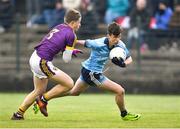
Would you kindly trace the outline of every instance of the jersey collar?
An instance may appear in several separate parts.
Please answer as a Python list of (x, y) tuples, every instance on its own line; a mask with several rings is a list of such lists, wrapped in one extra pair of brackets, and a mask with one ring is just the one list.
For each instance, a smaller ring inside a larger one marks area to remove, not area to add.
[(114, 45), (111, 47), (109, 47), (109, 42), (108, 38), (105, 38), (104, 43), (105, 44), (106, 44), (109, 50), (111, 50), (116, 46)]

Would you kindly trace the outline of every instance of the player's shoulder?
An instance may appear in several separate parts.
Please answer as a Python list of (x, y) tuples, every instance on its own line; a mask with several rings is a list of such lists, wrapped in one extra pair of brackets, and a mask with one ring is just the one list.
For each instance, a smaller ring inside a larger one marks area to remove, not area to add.
[(66, 24), (60, 24), (55, 27), (56, 28), (61, 31), (59, 31), (59, 32), (67, 37), (70, 37), (75, 38), (76, 36), (76, 35), (71, 27)]
[(63, 31), (64, 32), (68, 32), (73, 33), (73, 29), (69, 26), (66, 24), (60, 24), (54, 27), (55, 28), (61, 30), (61, 33)]
[(125, 43), (124, 43), (121, 39), (117, 45), (118, 46), (122, 47), (126, 47)]

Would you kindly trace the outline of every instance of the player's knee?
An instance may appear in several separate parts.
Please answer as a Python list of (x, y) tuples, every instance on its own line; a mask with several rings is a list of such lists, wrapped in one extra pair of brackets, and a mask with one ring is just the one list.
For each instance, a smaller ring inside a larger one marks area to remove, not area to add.
[(34, 89), (33, 92), (35, 95), (36, 96), (43, 94), (43, 90), (39, 89)]
[(122, 88), (118, 90), (117, 94), (120, 95), (124, 95), (125, 94), (125, 90), (126, 89)]
[(73, 93), (72, 97), (73, 96), (79, 96), (81, 94), (79, 93)]
[(68, 90), (71, 90), (72, 89), (74, 85), (74, 81), (71, 79), (67, 81), (66, 86)]
[(69, 83), (68, 88), (71, 89), (72, 89), (74, 85), (74, 82), (71, 78), (71, 82), (70, 80)]
[(79, 96), (80, 94), (80, 92), (76, 92), (72, 91), (70, 93), (71, 96)]
[(122, 89), (122, 93), (124, 96), (125, 92), (125, 89), (123, 87)]

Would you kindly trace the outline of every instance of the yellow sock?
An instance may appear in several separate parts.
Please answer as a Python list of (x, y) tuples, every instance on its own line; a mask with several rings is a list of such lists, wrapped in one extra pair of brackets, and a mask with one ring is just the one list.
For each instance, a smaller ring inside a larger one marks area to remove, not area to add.
[(25, 111), (22, 107), (19, 107), (18, 111), (17, 112), (18, 114), (23, 115)]
[(45, 94), (43, 94), (44, 99), (47, 101), (49, 100), (46, 92)]

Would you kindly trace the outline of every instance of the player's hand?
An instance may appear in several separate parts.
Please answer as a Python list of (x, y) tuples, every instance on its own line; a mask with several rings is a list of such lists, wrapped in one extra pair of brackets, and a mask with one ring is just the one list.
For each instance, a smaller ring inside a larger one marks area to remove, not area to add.
[(119, 66), (122, 67), (126, 67), (126, 65), (123, 59), (122, 58), (118, 59), (117, 57), (113, 57), (113, 59), (111, 60), (114, 64)]
[(76, 55), (80, 53), (83, 54), (82, 50), (76, 49), (74, 49), (72, 53), (73, 56), (76, 57), (78, 56)]

